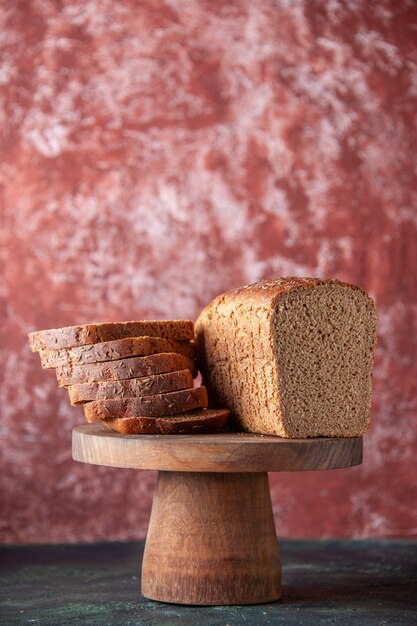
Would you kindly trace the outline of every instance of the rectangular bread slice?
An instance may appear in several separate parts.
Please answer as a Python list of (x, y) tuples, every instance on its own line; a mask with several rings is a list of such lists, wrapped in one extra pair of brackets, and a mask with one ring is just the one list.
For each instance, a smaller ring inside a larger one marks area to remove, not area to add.
[(142, 320), (138, 321), (100, 323), (81, 325), (38, 331), (29, 333), (29, 341), (32, 351), (51, 350), (74, 347), (104, 342), (128, 337), (147, 336), (153, 336), (178, 340), (191, 340), (194, 336), (194, 329), (193, 322), (189, 320), (166, 320), (162, 321)]
[(167, 353), (172, 352), (184, 355), (190, 357), (194, 357), (194, 347), (192, 343), (188, 341), (178, 341), (155, 337), (145, 337), (129, 338), (121, 339), (74, 348), (54, 350), (43, 350), (39, 351), (42, 367), (46, 369), (59, 367), (65, 365), (80, 365), (106, 361), (110, 361), (117, 360), (134, 356), (147, 356), (157, 353)]
[(335, 437), (353, 437), (363, 435), (370, 423), (371, 381), (376, 322), (374, 301), (359, 287), (338, 281), (309, 278), (283, 278), (272, 281), (265, 281), (230, 291), (216, 298), (201, 314), (196, 323), (197, 345), (200, 368), (214, 406), (225, 406), (231, 410), (233, 419), (238, 427), (249, 432), (296, 438), (324, 436)]
[(131, 379), (118, 381), (98, 382), (87, 383), (69, 386), (68, 391), (70, 399), (72, 405), (98, 400), (117, 398), (121, 399), (139, 396), (150, 396), (194, 387), (193, 377), (190, 370), (186, 369), (184, 370)]
[(123, 380), (143, 377), (162, 373), (188, 369), (196, 376), (197, 372), (195, 361), (192, 359), (183, 355), (172, 353), (163, 353), (141, 357), (135, 357), (105, 362), (82, 365), (70, 365), (58, 367), (56, 371), (57, 380), (60, 387), (78, 384), (107, 381)]
[(205, 433), (218, 431), (226, 426), (229, 413), (227, 410), (202, 409), (178, 414), (174, 416), (153, 417), (139, 417), (115, 418), (104, 420), (104, 424), (110, 428), (120, 433), (127, 434), (184, 434)]
[(88, 422), (92, 422), (110, 418), (117, 418), (143, 416), (153, 417), (170, 415), (200, 408), (204, 408), (208, 406), (207, 392), (205, 387), (198, 387), (193, 389), (189, 389), (151, 396), (126, 399), (113, 399), (96, 401), (90, 402), (84, 405), (84, 412)]

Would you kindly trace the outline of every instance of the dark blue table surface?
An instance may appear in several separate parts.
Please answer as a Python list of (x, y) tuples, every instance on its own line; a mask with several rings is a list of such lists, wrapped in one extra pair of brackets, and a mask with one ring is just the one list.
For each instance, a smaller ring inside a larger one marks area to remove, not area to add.
[(290, 626), (297, 624), (315, 625), (320, 624), (372, 625), (417, 624), (417, 541), (387, 540), (358, 541), (344, 540), (281, 541), (284, 592), (281, 601), (264, 605), (217, 607), (194, 607), (153, 602), (140, 595), (140, 565), (144, 543), (111, 543), (76, 545), (0, 547), (0, 622), (2, 626), (18, 624), (37, 625), (65, 624), (76, 625), (210, 625), (217, 626), (286, 624)]

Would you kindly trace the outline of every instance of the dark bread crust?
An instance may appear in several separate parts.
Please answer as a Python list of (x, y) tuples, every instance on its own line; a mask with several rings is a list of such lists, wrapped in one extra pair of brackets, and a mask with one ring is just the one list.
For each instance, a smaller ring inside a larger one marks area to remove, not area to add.
[(139, 378), (117, 381), (99, 382), (87, 383), (69, 386), (68, 391), (71, 404), (74, 405), (92, 401), (116, 398), (120, 399), (155, 395), (185, 389), (193, 388), (193, 377), (190, 370), (187, 369), (179, 371), (160, 374)]
[(108, 361), (118, 360), (134, 356), (148, 356), (152, 354), (173, 352), (190, 357), (194, 357), (194, 348), (193, 344), (187, 341), (180, 341), (172, 340), (156, 337), (144, 337), (127, 338), (84, 346), (66, 349), (39, 351), (42, 368), (53, 368), (65, 365), (80, 365)]
[(50, 329), (28, 333), (29, 341), (32, 351), (48, 350), (75, 347), (129, 337), (142, 336), (153, 336), (178, 340), (191, 340), (194, 336), (193, 322), (189, 320), (168, 320), (162, 321), (143, 320), (139, 321), (101, 323), (71, 326), (57, 329)]
[(104, 420), (104, 424), (110, 428), (120, 433), (127, 434), (181, 434), (206, 433), (215, 431), (225, 427), (229, 416), (229, 411), (225, 410), (203, 409), (194, 411), (178, 414), (173, 417), (161, 417), (151, 418), (142, 416), (140, 417), (116, 418)]
[(194, 376), (197, 372), (194, 360), (186, 356), (174, 353), (161, 353), (148, 356), (127, 358), (114, 361), (103, 362), (86, 365), (69, 365), (56, 368), (57, 381), (60, 387), (78, 384), (109, 381), (123, 380), (148, 376), (187, 369), (191, 370)]
[(189, 389), (145, 397), (139, 397), (127, 399), (113, 399), (90, 402), (84, 405), (84, 412), (88, 422), (98, 421), (110, 418), (138, 417), (155, 417), (172, 415), (200, 408), (205, 408), (208, 404), (207, 392), (205, 387), (196, 387), (198, 388)]
[(374, 301), (363, 289), (356, 285), (344, 282), (337, 279), (327, 279), (311, 277), (281, 277), (276, 279), (263, 281), (236, 288), (218, 296), (208, 305), (204, 311), (208, 308), (214, 308), (220, 302), (235, 300), (238, 301), (250, 301), (254, 298), (256, 305), (265, 304), (271, 308), (271, 298), (278, 297), (290, 292), (305, 288), (309, 289), (321, 285), (330, 285), (347, 287), (360, 292), (367, 297), (374, 308), (375, 306)]

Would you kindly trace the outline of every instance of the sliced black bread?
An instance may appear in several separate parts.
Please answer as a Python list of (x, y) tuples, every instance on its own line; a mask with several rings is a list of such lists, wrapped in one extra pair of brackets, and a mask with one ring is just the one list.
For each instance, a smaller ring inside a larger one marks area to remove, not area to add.
[(198, 387), (193, 389), (188, 389), (150, 396), (125, 399), (114, 399), (94, 401), (83, 405), (85, 415), (88, 422), (98, 421), (110, 418), (138, 417), (155, 417), (172, 415), (200, 408), (204, 408), (208, 406), (207, 392), (205, 387)]
[(157, 321), (143, 320), (141, 321), (115, 322), (79, 325), (33, 332), (29, 334), (29, 341), (32, 351), (51, 350), (74, 347), (104, 342), (128, 337), (151, 336), (177, 340), (191, 340), (194, 336), (193, 322), (189, 320), (173, 320)]
[(172, 353), (161, 353), (148, 356), (127, 358), (114, 361), (96, 363), (85, 365), (69, 365), (58, 367), (56, 371), (57, 380), (60, 387), (86, 383), (122, 380), (137, 378), (169, 372), (173, 372), (186, 369), (190, 369), (194, 377), (197, 373), (195, 360), (180, 354)]
[(123, 399), (137, 397), (150, 396), (185, 389), (193, 388), (193, 376), (190, 370), (186, 369), (184, 370), (160, 374), (138, 378), (116, 381), (86, 383), (69, 386), (68, 391), (71, 403), (73, 405), (99, 400), (114, 399)]
[(229, 411), (226, 410), (202, 409), (178, 414), (174, 416), (152, 417), (139, 416), (135, 417), (117, 418), (106, 419), (103, 423), (110, 428), (120, 433), (127, 434), (186, 434), (214, 432), (225, 427), (229, 416)]
[(178, 341), (155, 337), (135, 337), (116, 340), (79, 347), (55, 350), (43, 350), (39, 352), (41, 360), (41, 364), (43, 368), (54, 368), (66, 365), (80, 365), (108, 361), (118, 360), (134, 356), (148, 356), (152, 354), (172, 352), (184, 355), (190, 357), (194, 357), (194, 348), (193, 344), (187, 341)]

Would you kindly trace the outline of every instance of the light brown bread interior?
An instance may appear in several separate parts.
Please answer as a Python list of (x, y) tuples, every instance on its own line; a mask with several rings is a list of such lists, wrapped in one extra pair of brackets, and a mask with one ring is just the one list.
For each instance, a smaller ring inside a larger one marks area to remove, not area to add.
[(371, 375), (373, 356), (375, 324), (373, 307), (361, 291), (337, 285), (322, 285), (314, 288), (290, 292), (274, 302), (271, 323), (273, 342), (277, 357), (278, 393), (283, 429), (292, 437), (337, 436), (341, 437), (359, 435), (365, 432), (369, 425), (371, 393)]
[(216, 298), (202, 313), (196, 323), (197, 340), (200, 364), (213, 406), (224, 406), (230, 409), (236, 426), (247, 431), (295, 438), (322, 436), (346, 437), (363, 435), (369, 425), (371, 394), (371, 377), (375, 331), (375, 305), (367, 294), (355, 286), (333, 280), (286, 278), (275, 281), (266, 281), (228, 292)]

